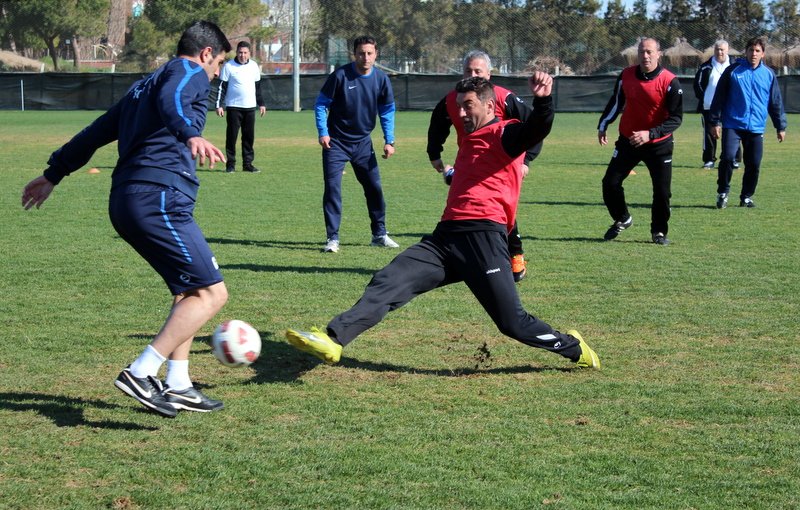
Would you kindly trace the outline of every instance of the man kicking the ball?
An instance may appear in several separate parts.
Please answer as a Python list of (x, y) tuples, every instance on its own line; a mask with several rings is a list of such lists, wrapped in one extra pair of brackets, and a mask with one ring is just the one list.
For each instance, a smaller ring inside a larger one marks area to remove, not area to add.
[(339, 362), (343, 348), (363, 332), (380, 322), (387, 313), (400, 307), (418, 295), (448, 284), (464, 281), (490, 316), (502, 333), (527, 345), (548, 350), (571, 360), (579, 367), (600, 368), (600, 359), (575, 330), (563, 334), (523, 309), (514, 282), (506, 237), (514, 224), (522, 179), (520, 168), (527, 149), (542, 141), (550, 131), (554, 115), (551, 94), (553, 79), (547, 73), (537, 72), (528, 80), (533, 97), (533, 113), (525, 122), (497, 119), (495, 115), (495, 97), (492, 84), (484, 78), (474, 77), (462, 80), (456, 87), (460, 116), (466, 132), (459, 147), (454, 166), (459, 170), (454, 174), (443, 215), (433, 233), (407, 249), (374, 275), (361, 298), (351, 309), (333, 318), (324, 332), (314, 328), (309, 332), (287, 329), (286, 336), (290, 344), (329, 363)]
[[(193, 338), (197, 331), (219, 311), (227, 300), (227, 291), (214, 256), (192, 214), (199, 184), (195, 168), (195, 158), (202, 166), (207, 158), (210, 166), (225, 159), (221, 151), (201, 136), (205, 123), (210, 85), (231, 46), (223, 32), (212, 22), (198, 21), (185, 30), (178, 44), (177, 56), (146, 78), (136, 83), (120, 101), (50, 156), (45, 173), (26, 185), (21, 196), (24, 209), (40, 207), (61, 180), (87, 163), (98, 148), (117, 140), (119, 158), (112, 176), (109, 213), (114, 229), (162, 276), (173, 296), (173, 305), (161, 330), (136, 360), (119, 374), (114, 384), (122, 391), (137, 400), (149, 409), (168, 417), (175, 417), (178, 409), (205, 412), (223, 408), (223, 402), (210, 399), (194, 387), (189, 376), (188, 357)], [(165, 388), (157, 377), (160, 367), (168, 357)]]

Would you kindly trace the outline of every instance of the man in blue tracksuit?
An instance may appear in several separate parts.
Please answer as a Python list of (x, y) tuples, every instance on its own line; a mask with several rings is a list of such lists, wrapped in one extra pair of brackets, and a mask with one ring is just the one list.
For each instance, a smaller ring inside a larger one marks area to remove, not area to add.
[[(173, 418), (179, 409), (204, 412), (221, 409), (224, 403), (209, 398), (194, 387), (189, 376), (188, 357), (193, 337), (225, 304), (228, 295), (218, 264), (193, 216), (194, 205), (199, 185), (195, 167), (195, 158), (202, 166), (207, 159), (210, 166), (225, 159), (222, 151), (201, 136), (205, 123), (210, 85), (231, 47), (224, 33), (213, 23), (198, 20), (185, 30), (178, 44), (176, 57), (133, 86), (121, 100), (51, 155), (45, 172), (25, 186), (22, 197), (23, 208), (39, 207), (63, 178), (85, 165), (99, 148), (116, 140), (119, 156), (113, 173), (108, 213), (115, 229), (162, 277), (173, 295), (173, 305), (161, 330), (136, 360), (119, 374), (115, 386), (151, 410)], [(158, 371), (168, 357), (165, 386), (158, 378)]]
[(316, 123), (322, 154), (324, 181), (323, 208), (327, 238), (324, 251), (335, 253), (339, 251), (339, 230), (342, 212), (341, 185), (342, 174), (346, 163), (350, 162), (356, 177), (363, 188), (371, 222), (372, 246), (395, 248), (399, 247), (388, 235), (385, 224), (385, 206), (378, 164), (370, 136), (379, 115), (385, 141), (382, 152), (384, 160), (394, 153), (394, 119), (395, 107), (392, 87), (388, 77), (374, 66), (377, 55), (376, 40), (368, 35), (356, 38), (353, 45), (355, 61), (339, 68), (328, 77), (317, 98), (315, 106)]
[(763, 138), (768, 114), (777, 132), (778, 142), (784, 141), (787, 121), (777, 80), (773, 71), (762, 62), (765, 51), (765, 42), (759, 38), (753, 38), (746, 43), (746, 59), (740, 59), (726, 69), (720, 80), (711, 105), (711, 121), (714, 126), (714, 137), (722, 140), (721, 160), (718, 169), (717, 194), (716, 206), (721, 209), (727, 206), (735, 156), (741, 141), (743, 152), (744, 169), (740, 197), (740, 207), (756, 207), (752, 197), (756, 191), (763, 152)]

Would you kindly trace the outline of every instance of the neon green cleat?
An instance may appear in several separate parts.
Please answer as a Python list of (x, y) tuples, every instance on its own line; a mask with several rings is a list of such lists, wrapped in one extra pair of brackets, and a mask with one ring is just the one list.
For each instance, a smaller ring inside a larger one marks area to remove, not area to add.
[(342, 350), (342, 346), (331, 339), (328, 334), (321, 331), (317, 327), (312, 327), (310, 332), (305, 332), (288, 329), (285, 334), (288, 342), (297, 349), (311, 354), (319, 358), (329, 364), (336, 364), (340, 359)]
[(583, 339), (579, 332), (575, 330), (571, 330), (566, 333), (572, 336), (579, 340), (580, 343), (581, 353), (580, 357), (575, 364), (580, 368), (589, 368), (600, 369), (601, 365), (598, 355), (594, 351)]

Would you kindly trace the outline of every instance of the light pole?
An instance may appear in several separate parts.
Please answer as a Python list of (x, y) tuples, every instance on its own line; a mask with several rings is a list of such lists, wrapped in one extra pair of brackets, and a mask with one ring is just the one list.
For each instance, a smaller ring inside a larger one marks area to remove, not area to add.
[(293, 111), (297, 112), (301, 111), (300, 102), (300, 33), (299, 29), (300, 23), (300, 0), (293, 0), (294, 15), (293, 30), (293, 88), (294, 106)]

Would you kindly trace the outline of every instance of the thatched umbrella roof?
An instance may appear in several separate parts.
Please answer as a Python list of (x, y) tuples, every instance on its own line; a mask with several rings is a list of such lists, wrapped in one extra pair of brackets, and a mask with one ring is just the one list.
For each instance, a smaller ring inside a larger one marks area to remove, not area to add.
[(787, 50), (780, 46), (773, 44), (768, 44), (765, 50), (764, 59), (765, 63), (770, 66), (777, 68), (780, 68), (785, 65), (786, 55)]
[(787, 56), (788, 64), (793, 67), (798, 67), (800, 64), (800, 45), (797, 45), (790, 48), (786, 49), (785, 54)]
[(630, 66), (636, 63), (638, 55), (638, 48), (639, 44), (638, 42), (622, 50), (620, 53), (627, 61)]
[(670, 64), (679, 67), (683, 66), (684, 62), (688, 65), (698, 65), (703, 56), (702, 52), (690, 45), (685, 38), (678, 38), (673, 46), (663, 51), (663, 55), (669, 59)]
[(29, 71), (40, 72), (44, 71), (45, 64), (37, 60), (35, 60), (22, 56), (10, 51), (0, 50), (0, 63), (7, 69), (14, 71)]

